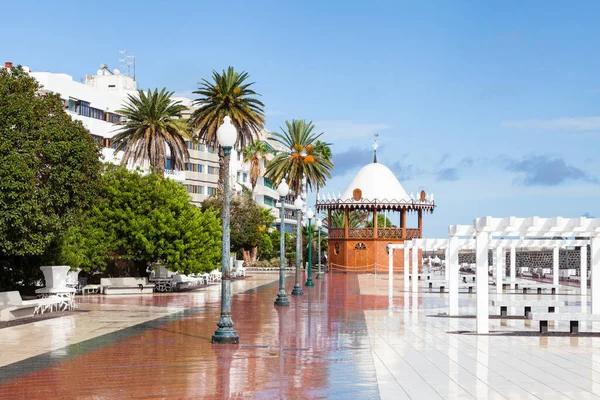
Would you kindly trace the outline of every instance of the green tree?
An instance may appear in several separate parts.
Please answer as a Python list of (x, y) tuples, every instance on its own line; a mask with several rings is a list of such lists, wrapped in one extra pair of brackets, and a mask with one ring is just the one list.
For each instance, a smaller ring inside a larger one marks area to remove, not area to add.
[(333, 167), (331, 160), (326, 158), (321, 152), (315, 151), (315, 143), (322, 134), (313, 134), (314, 124), (303, 120), (286, 121), (286, 130), (282, 128), (282, 133), (272, 132), (273, 139), (284, 146), (287, 150), (276, 155), (267, 165), (265, 176), (277, 185), (286, 177), (289, 187), (296, 193), (302, 193), (302, 179), (306, 179), (307, 188), (323, 187), (326, 180), (331, 177), (330, 171)]
[[(378, 213), (377, 218), (378, 224), (378, 228), (382, 228), (386, 227), (387, 228), (391, 228), (396, 227), (384, 214)], [(366, 227), (371, 228), (373, 227), (373, 221), (371, 220), (365, 224)]]
[[(218, 145), (216, 131), (223, 122), (224, 117), (229, 115), (238, 135), (236, 149), (243, 149), (257, 138), (260, 131), (265, 125), (264, 104), (256, 98), (260, 95), (251, 88), (254, 82), (248, 82), (250, 75), (246, 72), (236, 72), (232, 66), (220, 73), (213, 71), (212, 81), (202, 79), (199, 83), (199, 88), (192, 93), (199, 95), (195, 102), (200, 107), (193, 112), (190, 122), (195, 137), (209, 145)], [(224, 153), (219, 145), (219, 188), (223, 188), (224, 178)]]
[(259, 176), (261, 176), (261, 162), (270, 151), (269, 146), (265, 143), (261, 141), (256, 140), (249, 145), (244, 148), (244, 154), (243, 162), (250, 162), (250, 179), (253, 192), (254, 190)]
[(163, 263), (171, 270), (186, 274), (206, 272), (218, 267), (221, 250), (221, 226), (215, 211), (209, 210), (203, 211), (192, 205), (183, 186), (169, 179), (164, 179), (156, 174), (143, 175), (137, 172), (131, 172), (124, 168), (109, 165), (103, 174), (100, 201), (85, 217), (81, 226), (70, 230), (65, 239), (61, 255), (61, 261), (88, 271), (108, 269), (109, 273), (115, 275), (142, 275), (150, 263)]
[[(363, 211), (354, 210), (349, 212), (349, 228), (352, 229), (364, 228), (366, 226), (368, 217), (368, 213)], [(331, 211), (331, 228), (344, 228), (345, 212), (342, 210)], [(325, 217), (323, 222), (323, 226), (328, 227), (328, 222), (327, 217)]]
[(125, 124), (113, 139), (117, 145), (116, 151), (125, 150), (122, 160), (124, 165), (131, 164), (142, 164), (147, 162), (157, 174), (163, 176), (167, 157), (167, 146), (170, 152), (171, 165), (173, 169), (185, 170), (185, 165), (189, 160), (189, 153), (184, 139), (190, 139), (187, 122), (181, 118), (182, 112), (187, 108), (178, 101), (173, 101), (171, 97), (173, 93), (163, 88), (159, 93), (157, 89), (146, 93), (142, 90), (138, 90), (137, 95), (128, 94), (128, 101), (123, 109), (116, 111), (127, 118)]
[(5, 282), (10, 279), (26, 279), (23, 275), (18, 276), (26, 266), (37, 270), (40, 262), (50, 262), (48, 252), (82, 211), (90, 206), (97, 195), (96, 189), (101, 167), (99, 148), (95, 145), (90, 134), (79, 121), (73, 121), (64, 110), (63, 102), (58, 94), (41, 94), (39, 84), (20, 67), (0, 70), (0, 277)]
[[(231, 235), (230, 239), (231, 251), (244, 254), (244, 260), (249, 263), (254, 263), (258, 254), (258, 247), (262, 240), (264, 233), (268, 231), (272, 226), (274, 219), (269, 210), (262, 207), (253, 201), (251, 191), (247, 189), (243, 192), (232, 195), (230, 204), (231, 220)], [(202, 203), (202, 208), (215, 210), (215, 212), (220, 213), (222, 202), (221, 194), (211, 197)], [(275, 242), (271, 244), (275, 247)]]

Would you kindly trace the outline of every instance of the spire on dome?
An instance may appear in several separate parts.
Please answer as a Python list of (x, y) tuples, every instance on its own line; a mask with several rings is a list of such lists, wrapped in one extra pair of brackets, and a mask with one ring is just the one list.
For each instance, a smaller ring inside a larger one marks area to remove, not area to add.
[(375, 132), (372, 147), (374, 151), (374, 156), (373, 163), (377, 163), (377, 154), (376, 154), (378, 146), (377, 139), (379, 135), (376, 133)]

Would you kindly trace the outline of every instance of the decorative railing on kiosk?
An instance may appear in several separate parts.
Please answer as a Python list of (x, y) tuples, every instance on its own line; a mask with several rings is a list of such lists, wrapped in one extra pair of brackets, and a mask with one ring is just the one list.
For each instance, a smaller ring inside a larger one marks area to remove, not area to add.
[(406, 239), (409, 240), (416, 238), (420, 238), (421, 237), (421, 233), (419, 229), (417, 228), (407, 228), (407, 235)]
[(402, 233), (402, 228), (378, 228), (377, 230), (377, 234), (378, 238), (399, 239), (403, 238)]
[[(385, 239), (403, 239), (403, 232), (402, 228), (378, 228), (377, 232), (378, 238)], [(362, 239), (373, 238), (374, 236), (373, 228), (353, 228), (348, 230), (348, 238), (355, 239)], [(330, 228), (327, 236), (331, 239), (345, 239), (344, 228)], [(406, 228), (406, 239), (409, 240), (422, 237), (418, 228)]]
[(349, 229), (348, 232), (348, 237), (351, 238), (373, 238), (373, 229), (371, 228), (365, 228), (361, 229)]
[(330, 228), (328, 232), (328, 237), (331, 239), (343, 239), (344, 237), (344, 228)]

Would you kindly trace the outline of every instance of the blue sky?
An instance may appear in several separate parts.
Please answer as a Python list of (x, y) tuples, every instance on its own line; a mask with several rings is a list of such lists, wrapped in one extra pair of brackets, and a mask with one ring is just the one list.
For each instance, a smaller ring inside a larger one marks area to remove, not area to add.
[(423, 189), (435, 193), (438, 209), (424, 220), (426, 236), (446, 236), (448, 224), (471, 223), (476, 216), (562, 216), (600, 215), (600, 76), (598, 2), (471, 2), (463, 1), (415, 2), (385, 1), (229, 1), (181, 1), (170, 4), (160, 1), (84, 2), (78, 5), (34, 0), (24, 13), (20, 2), (2, 4), (4, 40), (0, 41), (0, 54), (5, 60), (30, 66), (35, 71), (65, 72), (77, 78), (94, 73), (102, 62), (118, 68), (119, 49), (136, 56), (138, 84), (143, 88), (166, 87), (180, 94), (190, 94), (199, 79), (210, 77), (211, 71), (232, 65), (251, 74), (267, 108), (267, 129), (276, 130), (286, 119), (301, 118), (313, 120), (333, 146), (337, 168), (327, 189), (333, 192), (343, 191), (358, 168), (371, 159), (370, 144), (373, 132), (380, 133), (379, 160), (394, 170), (408, 193)]

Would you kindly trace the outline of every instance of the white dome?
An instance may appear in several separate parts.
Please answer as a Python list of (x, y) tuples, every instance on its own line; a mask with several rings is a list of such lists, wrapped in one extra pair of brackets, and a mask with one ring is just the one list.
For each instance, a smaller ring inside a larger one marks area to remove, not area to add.
[(359, 189), (361, 193), (361, 198), (369, 201), (386, 202), (396, 202), (403, 201), (410, 202), (410, 198), (392, 171), (384, 165), (379, 163), (372, 163), (361, 168), (342, 195), (341, 201), (354, 201), (354, 190)]

